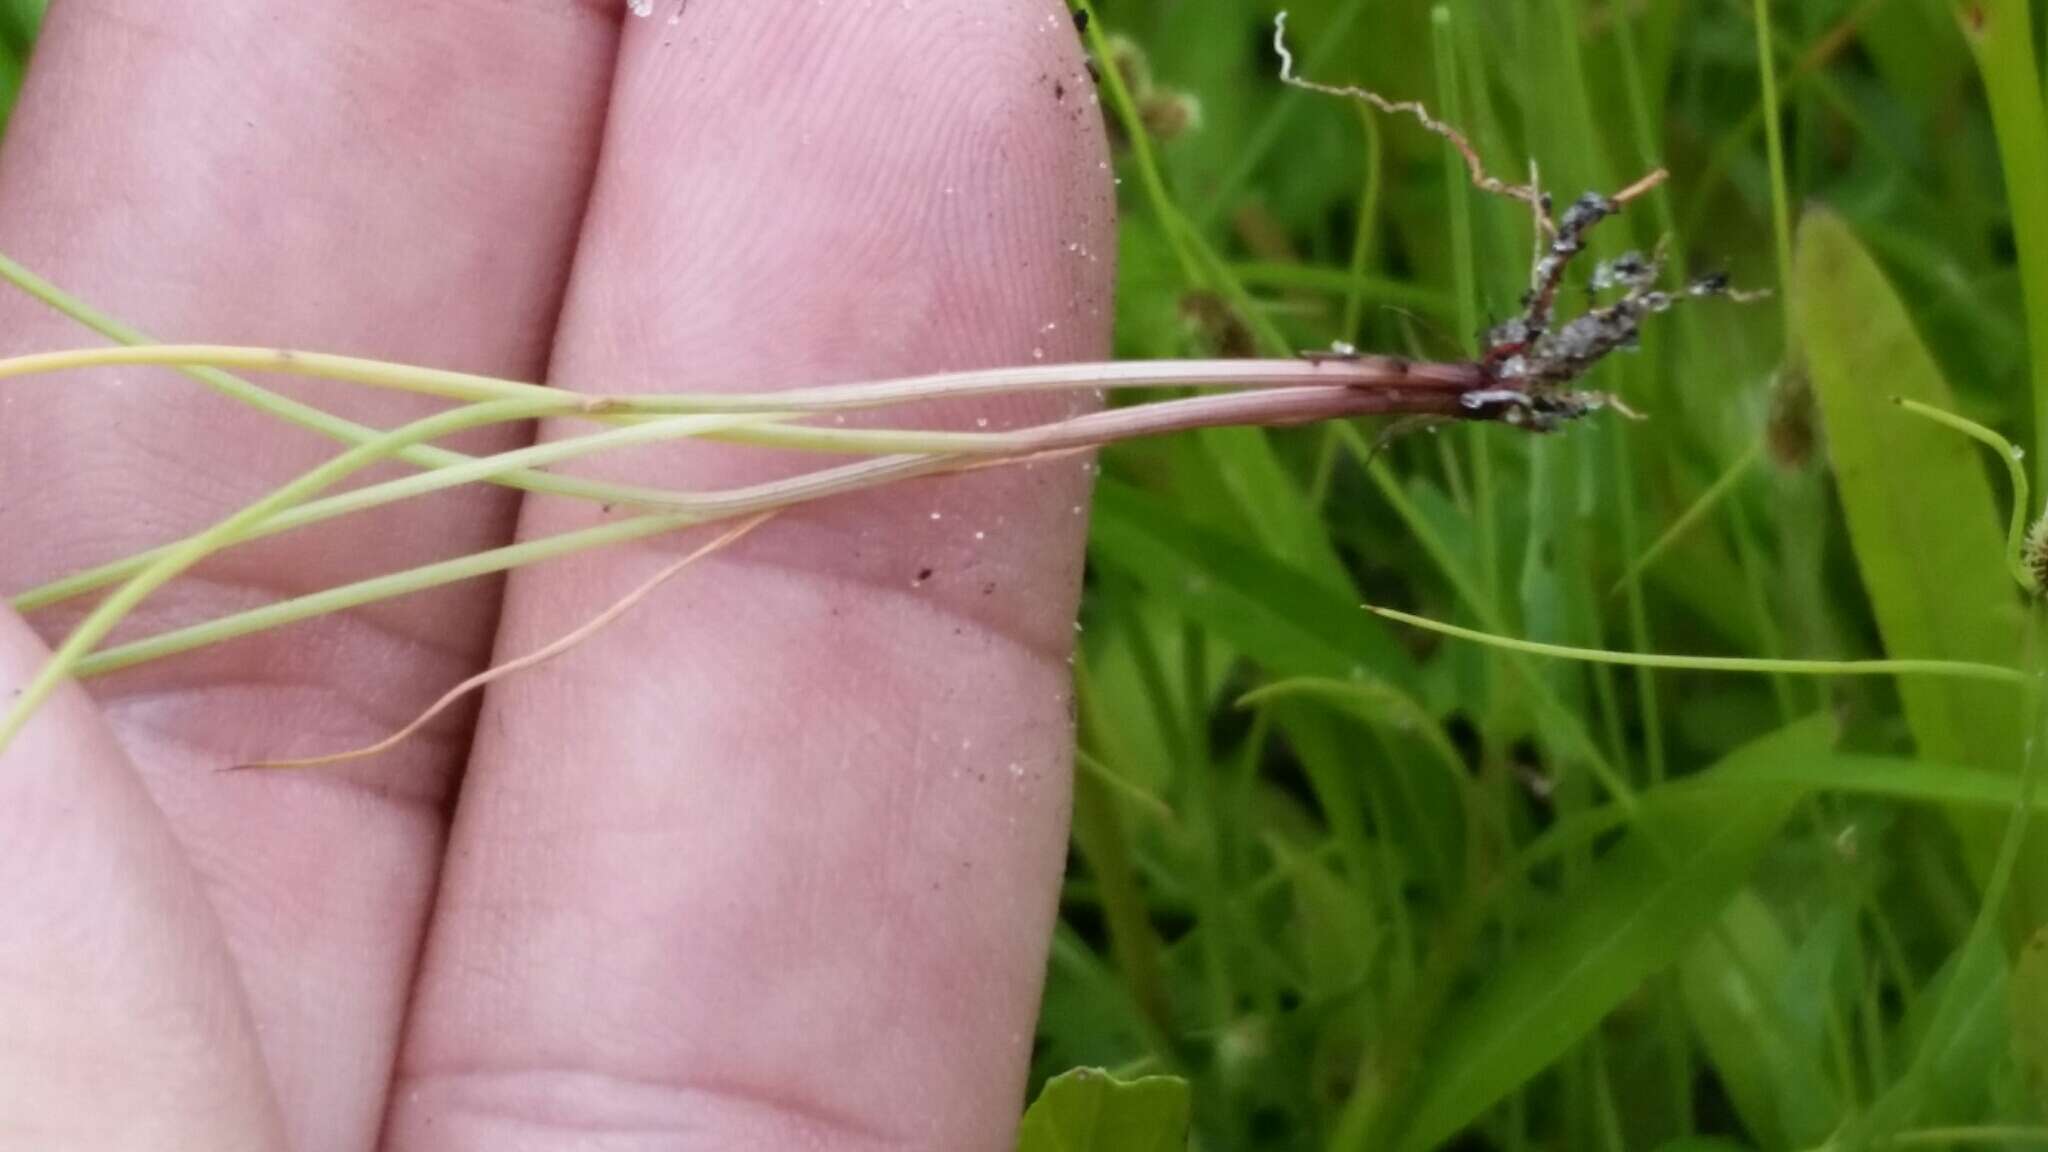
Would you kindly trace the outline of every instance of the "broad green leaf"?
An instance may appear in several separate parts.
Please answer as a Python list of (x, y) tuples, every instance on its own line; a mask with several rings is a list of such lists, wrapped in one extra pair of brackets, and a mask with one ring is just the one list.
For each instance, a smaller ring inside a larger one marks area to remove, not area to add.
[[(1440, 1144), (1570, 1049), (1648, 977), (1670, 965), (1697, 934), (1718, 918), (1792, 808), (1794, 790), (1762, 787), (1739, 792), (1702, 794), (1695, 803), (1647, 816), (1642, 827), (1599, 862), (1540, 933), (1531, 937), (1467, 1000), (1448, 1013), (1414, 1083), (1421, 1094), (1400, 1146), (1417, 1152)], [(1726, 763), (1763, 762), (1822, 756), (1829, 750), (1830, 725), (1819, 717), (1797, 723), (1731, 753)]]
[(1190, 1110), (1188, 1084), (1174, 1077), (1149, 1077), (1133, 1081), (1121, 1081), (1098, 1069), (1077, 1069), (1050, 1080), (1022, 1119), (1017, 1146), (1018, 1152), (1182, 1152), (1186, 1149)]
[[(1898, 410), (1891, 398), (1904, 396), (1938, 408), (1954, 409), (1953, 394), (1918, 336), (1902, 302), (1844, 222), (1825, 212), (1813, 212), (1801, 226), (1795, 306), (1854, 551), (1886, 649), (1892, 655), (2016, 664), (2024, 626), (2013, 584), (2001, 566), (2003, 543), (1999, 515), (1978, 444)], [(1918, 677), (1897, 685), (1918, 750), (1929, 759), (2016, 771), (2022, 745), (2018, 694)], [(1987, 869), (2003, 827), (1997, 818), (1980, 816), (1957, 820), (1974, 867)], [(2041, 908), (2042, 886), (2022, 869), (2022, 901)]]

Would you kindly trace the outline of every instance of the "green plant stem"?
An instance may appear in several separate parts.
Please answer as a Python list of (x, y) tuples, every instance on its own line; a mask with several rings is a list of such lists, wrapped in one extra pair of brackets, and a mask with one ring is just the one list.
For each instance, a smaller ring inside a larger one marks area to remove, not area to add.
[(707, 522), (691, 514), (651, 514), (472, 554), (275, 603), (256, 609), (96, 652), (76, 661), (75, 674), (82, 678), (98, 676), (304, 620), (577, 553), (643, 539)]
[(1973, 959), (1999, 949), (1999, 926), (2005, 919), (2026, 836), (2041, 789), (2044, 756), (2042, 746), (2043, 688), (2048, 688), (2048, 664), (2041, 661), (2040, 640), (2048, 612), (2037, 598), (2026, 624), (2028, 672), (2022, 677), (2037, 688), (2030, 697), (2017, 803), (2012, 806), (1980, 904), (1963, 944), (1957, 950), (1954, 974), (1936, 1004), (1933, 1016), (1906, 1071), (1847, 1132), (1841, 1144), (1854, 1150), (1891, 1137), (1921, 1107), (1940, 1056), (1976, 988), (1969, 971)]
[[(305, 619), (569, 553), (729, 517), (744, 516), (915, 477), (979, 467), (995, 461), (981, 456), (919, 454), (878, 457), (764, 484), (701, 496), (693, 511), (648, 515), (543, 541), (511, 546), (303, 597), (108, 650), (77, 661), (79, 675), (99, 674)], [(1354, 388), (1317, 388), (1205, 397), (1094, 413), (1042, 428), (1052, 439), (1012, 440), (1013, 444), (1036, 444), (1025, 456), (1050, 444), (1063, 451), (1066, 442), (1093, 443), (1098, 432), (1128, 424), (1150, 410), (1192, 411), (1191, 404), (1234, 424), (1234, 409), (1218, 408), (1216, 402), (1289, 400), (1290, 394), (1315, 393), (1304, 398), (1317, 405), (1338, 404), (1315, 419), (1369, 410), (1385, 398)], [(499, 403), (531, 405), (545, 415), (584, 409), (585, 398), (558, 393)], [(239, 513), (230, 543), (291, 503), (266, 503), (261, 514)], [(196, 537), (174, 547), (173, 557), (192, 547)], [(389, 454), (388, 437), (373, 443)], [(203, 538), (214, 541), (218, 527)]]
[[(775, 426), (780, 414), (664, 418), (583, 437), (532, 446), (286, 510), (249, 526), (234, 542), (253, 539), (474, 480), (486, 480), (511, 468), (558, 462), (605, 449), (694, 437), (826, 453), (876, 456), (879, 475), (860, 463), (746, 491), (741, 501), (833, 494), (899, 475), (898, 466), (917, 472), (944, 471), (1088, 448), (1135, 436), (1246, 422), (1246, 413), (1287, 411), (1282, 423), (1368, 413), (1391, 403), (1411, 403), (1394, 395), (1352, 388), (1321, 386), (1225, 393), (1087, 413), (1050, 424), (1004, 432), (964, 433)], [(64, 578), (19, 595), (11, 602), (20, 611), (43, 607), (111, 584), (179, 545), (175, 544)], [(705, 520), (736, 514), (733, 493), (675, 493), (664, 495), (660, 506), (671, 511), (692, 511)], [(591, 400), (543, 389), (524, 399), (546, 405), (552, 414), (588, 412)]]
[(311, 470), (163, 554), (121, 586), (79, 624), (17, 696), (0, 725), (0, 751), (4, 751), (39, 706), (108, 633), (149, 594), (216, 551), (234, 542), (240, 533), (274, 514), (389, 456), (396, 449), (490, 424), (534, 419), (575, 403), (574, 397), (558, 396), (548, 399), (525, 397), (477, 405), (421, 419), (349, 450)]
[[(698, 434), (707, 427), (754, 419), (749, 416), (673, 417), (535, 445), (434, 470), (292, 506), (247, 529), (235, 543), (244, 543), (469, 483), (494, 481), (515, 469), (536, 468), (626, 446), (662, 442)], [(9, 603), (18, 613), (38, 610), (123, 581), (182, 545), (181, 540), (56, 580), (13, 597)], [(680, 492), (664, 495), (663, 506), (716, 515), (719, 497)]]
[[(1368, 475), (1409, 532), (1413, 534), (1470, 612), (1487, 627), (1501, 632), (1505, 627), (1497, 607), (1487, 600), (1441, 538), (1382, 464), (1375, 460), (1367, 466)], [(1632, 788), (1548, 682), (1520, 660), (1510, 659), (1508, 663), (1536, 706), (1556, 721), (1560, 730), (1568, 735), (1568, 751), (1583, 759), (1594, 776), (1625, 811), (1635, 811), (1636, 798)], [(1354, 427), (1339, 425), (1339, 434), (1362, 461), (1371, 454)]]
[[(1480, 322), (1477, 245), (1475, 239), (1473, 189), (1458, 151), (1446, 141), (1442, 148), (1446, 196), (1462, 353), (1474, 354)], [(1482, 430), (1471, 437), (1475, 499), (1472, 512), (1477, 550), (1481, 599), (1491, 607), (1499, 604), (1501, 585), (1498, 512), (1490, 448)], [(1449, 7), (1438, 5), (1431, 9), (1432, 37), (1439, 80), (1440, 100), (1452, 124), (1465, 121), (1465, 101), (1459, 77), (1453, 17)], [(1486, 670), (1489, 701), (1498, 694), (1498, 671), (1490, 662)]]
[(1993, 664), (1926, 659), (1814, 660), (1768, 659), (1626, 652), (1543, 643), (1482, 632), (1388, 608), (1367, 605), (1367, 610), (1381, 617), (1429, 631), (1529, 655), (1611, 665), (1708, 672), (1834, 676), (1888, 676), (1921, 675), (1985, 681), (2025, 686), (2033, 681), (2025, 671)]
[(1132, 159), (1141, 183), (1159, 221), (1163, 233), (1187, 283), (1203, 283), (1201, 271), (1188, 245), (1193, 229), (1175, 205), (1162, 174), (1143, 117), (1112, 54), (1104, 23), (1090, 0), (1077, 0), (1077, 9), (1087, 17), (1086, 39), (1090, 51), (1097, 63), (1103, 89), (1129, 143)]
[[(168, 364), (226, 397), (286, 423), (346, 444), (363, 444), (379, 435), (380, 430), (338, 417), (319, 408), (286, 397), (215, 368), (188, 364)], [(129, 347), (156, 343), (143, 333), (101, 313), (7, 257), (0, 254), (0, 279), (94, 332)], [(649, 490), (537, 473), (513, 473), (498, 478), (497, 482), (517, 489), (608, 503), (635, 505), (651, 494)], [(396, 454), (397, 458), (415, 466), (429, 468), (456, 465), (472, 459), (463, 454), (429, 445), (416, 445)]]
[[(1312, 384), (1369, 386), (1399, 372), (1412, 387), (1470, 388), (1482, 383), (1470, 365), (1415, 363), (1402, 358), (1366, 355), (1354, 359), (1317, 361), (1281, 356), (1265, 360), (1178, 360), (1087, 363), (992, 369), (770, 392), (585, 395), (581, 407), (562, 413), (593, 421), (618, 422), (674, 415), (737, 414), (809, 415), (851, 412), (940, 399), (977, 399), (1028, 393), (1139, 389), (1235, 388), (1244, 390)], [(495, 399), (565, 395), (560, 389), (498, 378), (343, 355), (267, 347), (203, 345), (148, 345), (62, 350), (0, 359), (0, 380), (66, 371), (112, 366), (231, 367), (348, 383), (472, 403)]]
[(2012, 492), (2006, 552), (2006, 560), (2010, 573), (2024, 592), (2039, 592), (2039, 584), (2025, 558), (2028, 512), (2030, 506), (2028, 478), (2020, 450), (1993, 430), (1960, 416), (1905, 397), (1895, 397), (1894, 402), (1907, 412), (1956, 431), (1991, 449), (2006, 467)]
[[(1342, 340), (1357, 343), (1363, 339), (1363, 321), (1367, 287), (1371, 279), (1367, 274), (1371, 263), (1379, 220), (1383, 177), (1383, 146), (1377, 120), (1367, 109), (1360, 107), (1357, 111), (1365, 146), (1365, 171), (1357, 204), (1357, 214), (1348, 270), (1350, 282), (1345, 293), (1345, 304), (1340, 331)], [(1287, 99), (1303, 94), (1290, 89)]]
[(1789, 331), (1790, 288), (1793, 274), (1792, 231), (1781, 116), (1773, 49), (1773, 30), (1769, 0), (1753, 0), (1753, 14), (1757, 47), (1757, 63), (1761, 92), (1771, 186), (1774, 253), (1779, 286), (1779, 296), (1786, 310)]

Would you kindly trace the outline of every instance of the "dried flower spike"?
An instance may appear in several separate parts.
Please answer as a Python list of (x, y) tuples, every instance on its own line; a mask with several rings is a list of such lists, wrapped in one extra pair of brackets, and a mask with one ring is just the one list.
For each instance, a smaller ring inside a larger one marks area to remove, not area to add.
[(1285, 37), (1286, 12), (1275, 18), (1274, 48), (1280, 59), (1281, 82), (1297, 88), (1361, 102), (1384, 112), (1409, 115), (1452, 145), (1462, 158), (1475, 188), (1531, 205), (1539, 243), (1521, 313), (1487, 332), (1479, 367), (1487, 385), (1461, 395), (1459, 407), (1467, 418), (1499, 420), (1543, 432), (1596, 411), (1610, 409), (1636, 416), (1609, 394), (1569, 389), (1612, 353), (1637, 347), (1643, 322), (1687, 299), (1724, 296), (1743, 301), (1755, 297), (1732, 291), (1725, 276), (1707, 275), (1676, 289), (1658, 288), (1664, 266), (1661, 253), (1628, 252), (1595, 268), (1589, 284), (1595, 295), (1619, 291), (1620, 297), (1559, 325), (1556, 318), (1557, 300), (1570, 267), (1585, 250), (1590, 231), (1669, 178), (1663, 169), (1652, 171), (1612, 196), (1590, 191), (1571, 203), (1559, 218), (1533, 174), (1528, 184), (1511, 184), (1489, 175), (1469, 139), (1415, 101), (1393, 101), (1364, 88), (1327, 85), (1298, 76)]

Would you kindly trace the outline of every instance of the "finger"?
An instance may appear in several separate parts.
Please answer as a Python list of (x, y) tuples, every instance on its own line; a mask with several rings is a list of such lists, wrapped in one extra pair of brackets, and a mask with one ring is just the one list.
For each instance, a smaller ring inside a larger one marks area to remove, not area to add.
[[(1078, 459), (928, 482), (791, 512), (683, 575), (623, 625), (490, 693), (460, 808), (388, 1130), (396, 1148), (566, 1147), (602, 1131), (615, 1147), (999, 1147), (1017, 1114), (1065, 841), (1070, 650), (1087, 479)], [(1065, 8), (1052, 0), (927, 0), (916, 5), (693, 0), (679, 18), (629, 22), (598, 183), (557, 348), (555, 380), (572, 387), (754, 388), (1105, 354), (1112, 205), (1098, 114)], [(499, 656), (517, 656), (589, 619), (691, 542), (677, 541), (524, 572), (512, 582)], [(694, 449), (607, 462), (606, 474), (706, 488), (816, 464)], [(1067, 411), (1066, 401), (922, 413), (953, 424), (1007, 424)], [(592, 511), (532, 500), (520, 530), (536, 536), (586, 522)]]
[[(0, 249), (157, 337), (309, 346), (534, 378), (544, 361), (599, 133), (619, 14), (589, 0), (367, 0), (341, 5), (305, 0), (64, 0), (53, 7), (0, 162)], [(469, 585), (93, 684), (113, 726), (202, 873), (240, 968), (297, 1147), (366, 1147), (373, 1139), (444, 831), (439, 799), (465, 754), (466, 725), (452, 724), (377, 769), (294, 775), (215, 773), (223, 765), (350, 746), (388, 730), (480, 664), (495, 620), (495, 590)], [(8, 382), (0, 428), (0, 492), (13, 494), (0, 518), (0, 587), (10, 592), (195, 531), (339, 450), (334, 444), (239, 407), (168, 371)], [(137, 627), (146, 632), (224, 614), (271, 599), (504, 542), (511, 532), (512, 502), (471, 492), (234, 552), (150, 602)], [(69, 323), (11, 296), (0, 303), (7, 352), (92, 343)], [(406, 398), (272, 383), (365, 422), (388, 427), (427, 410)], [(77, 617), (52, 611), (34, 621), (51, 638)], [(511, 429), (467, 447), (503, 446), (522, 434)]]
[[(66, 687), (45, 705), (0, 758), (0, 942), (0, 1144), (9, 1147), (270, 1149), (282, 1137), (241, 993), (213, 915), (175, 839), (83, 692)], [(19, 617), (0, 609), (0, 700), (27, 682), (47, 653)]]

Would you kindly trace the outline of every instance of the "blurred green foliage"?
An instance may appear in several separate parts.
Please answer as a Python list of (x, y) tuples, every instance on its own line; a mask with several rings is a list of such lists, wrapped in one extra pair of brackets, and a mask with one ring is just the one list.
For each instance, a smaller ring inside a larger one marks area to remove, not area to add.
[[(1304, 74), (1424, 102), (1465, 129), (1497, 176), (1539, 175), (1560, 201), (1667, 167), (1672, 179), (1598, 237), (1597, 255), (1663, 245), (1678, 274), (1724, 269), (1773, 300), (1686, 306), (1595, 377), (1650, 419), (1602, 419), (1541, 439), (1490, 426), (1405, 435), (1372, 460), (1375, 427), (1205, 433), (1112, 450), (1103, 461), (1084, 622), (1076, 849), (1040, 1032), (1040, 1074), (1093, 1063), (1191, 1078), (1197, 1148), (1799, 1148), (1959, 1127), (1987, 1140), (2041, 1131), (2012, 1035), (2000, 949), (1964, 947), (1995, 918), (2016, 941), (2040, 918), (2042, 848), (2020, 852), (2009, 915), (1980, 916), (2027, 748), (2018, 692), (1975, 684), (1587, 669), (1396, 632), (1356, 608), (1364, 600), (1498, 632), (1588, 647), (1763, 657), (2023, 659), (2026, 614), (2000, 560), (2005, 472), (1978, 445), (1899, 413), (1892, 394), (1931, 397), (2030, 444), (2034, 386), (2007, 167), (2027, 160), (1985, 98), (1996, 82), (1948, 0), (1440, 0), (1293, 0), (1288, 35)], [(1121, 138), (1120, 356), (1151, 358), (1357, 347), (1456, 359), (1526, 288), (1532, 240), (1527, 208), (1473, 191), (1449, 147), (1414, 124), (1280, 85), (1265, 0), (1099, 0), (1090, 31), (1140, 106), (1171, 97), (1201, 110), (1194, 123), (1135, 109), (1158, 132)], [(2004, 90), (2040, 100), (2029, 29), (2024, 77)], [(1827, 236), (1796, 234), (1812, 205), (1827, 207)], [(1831, 444), (1862, 462), (1837, 479)], [(1995, 4), (1985, 36), (2015, 34)]]

